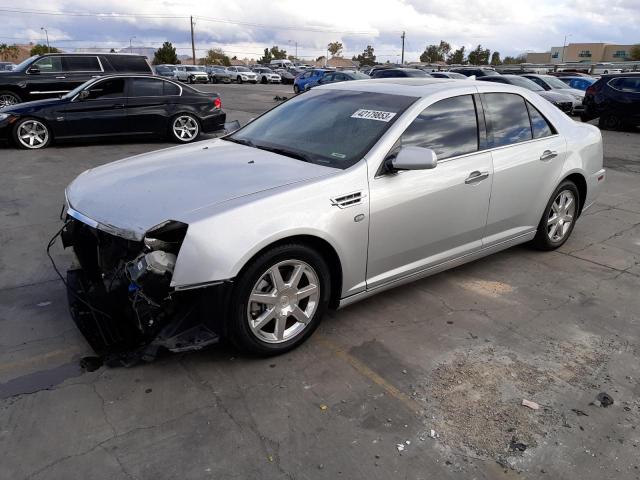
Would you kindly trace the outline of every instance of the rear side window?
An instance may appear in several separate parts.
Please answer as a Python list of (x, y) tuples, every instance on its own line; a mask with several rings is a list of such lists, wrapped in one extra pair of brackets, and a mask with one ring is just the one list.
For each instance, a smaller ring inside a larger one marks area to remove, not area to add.
[(112, 56), (107, 58), (116, 72), (127, 73), (149, 73), (151, 70), (144, 57), (140, 56), (135, 56), (124, 55), (120, 56)]
[(609, 84), (618, 90), (635, 93), (640, 93), (640, 77), (630, 77), (626, 78), (622, 77), (621, 78), (617, 78), (611, 81)]
[(97, 57), (89, 56), (69, 56), (63, 58), (64, 65), (65, 71), (74, 72), (101, 72), (102, 70), (99, 62)]
[(163, 96), (163, 84), (167, 83), (161, 80), (152, 78), (134, 78), (130, 80), (130, 85), (129, 96), (132, 97), (157, 96)]
[(529, 113), (533, 138), (541, 138), (553, 135), (555, 132), (552, 126), (548, 122), (544, 116), (530, 103), (526, 102)]
[(472, 95), (463, 95), (442, 100), (430, 105), (414, 120), (401, 137), (401, 146), (417, 146), (433, 149), (440, 160), (478, 151), (478, 129), (475, 105)]
[(163, 91), (164, 95), (180, 95), (180, 87), (173, 83), (164, 81), (163, 83), (164, 85)]
[(501, 93), (488, 93), (484, 95), (485, 109), (485, 114), (488, 120), (489, 134), (489, 147), (493, 148), (518, 143), (532, 139), (532, 132), (525, 100), (520, 96), (515, 94)]

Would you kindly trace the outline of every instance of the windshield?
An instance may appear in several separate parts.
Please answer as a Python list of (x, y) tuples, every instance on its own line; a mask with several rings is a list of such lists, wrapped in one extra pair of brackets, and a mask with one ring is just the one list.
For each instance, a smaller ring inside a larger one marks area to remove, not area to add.
[(359, 72), (354, 72), (349, 74), (353, 79), (358, 80), (363, 79), (367, 79), (371, 78), (367, 75)]
[(513, 85), (519, 86), (533, 91), (540, 91), (545, 90), (533, 81), (527, 78), (515, 76), (510, 77), (508, 81)]
[(489, 69), (482, 69), (483, 74), (486, 76), (493, 76), (500, 75), (497, 71)]
[(429, 76), (428, 74), (421, 70), (405, 70), (407, 78), (408, 77), (419, 77), (423, 78)]
[(72, 90), (61, 97), (63, 99), (70, 99), (72, 98), (89, 85), (97, 81), (96, 79), (91, 79), (80, 85), (73, 90)]
[(551, 88), (556, 89), (567, 89), (568, 87), (565, 83), (555, 77), (551, 76), (543, 76), (542, 78)]
[(203, 71), (202, 67), (194, 66), (186, 66), (186, 71)]
[(14, 66), (14, 70), (22, 70), (25, 68), (37, 58), (39, 57), (39, 55), (35, 55), (33, 56), (32, 56), (22, 62), (15, 67)]
[(344, 169), (358, 162), (382, 135), (416, 98), (406, 96), (343, 90), (311, 90), (288, 101), (273, 109), (225, 139), (326, 166)]
[(251, 70), (246, 67), (236, 67), (237, 71), (242, 72), (250, 72)]

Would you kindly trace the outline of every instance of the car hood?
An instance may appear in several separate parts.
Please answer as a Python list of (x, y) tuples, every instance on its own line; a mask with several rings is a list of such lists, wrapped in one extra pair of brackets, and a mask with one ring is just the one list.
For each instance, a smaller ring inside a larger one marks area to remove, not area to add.
[(584, 91), (576, 89), (571, 88), (567, 87), (569, 88), (561, 89), (554, 89), (554, 91), (563, 94), (567, 95), (574, 96), (584, 97), (585, 93)]
[(63, 105), (68, 101), (58, 98), (48, 98), (50, 99), (45, 99), (27, 102), (24, 102), (6, 107), (0, 109), (0, 112), (5, 113), (11, 113), (20, 114), (26, 112), (31, 112), (40, 108), (50, 106), (59, 105)]
[(140, 240), (149, 229), (168, 220), (186, 221), (195, 211), (237, 198), (334, 173), (336, 169), (304, 162), (284, 156), (218, 139), (148, 153), (88, 170), (81, 174), (67, 187), (66, 196), (72, 216), (129, 239)]

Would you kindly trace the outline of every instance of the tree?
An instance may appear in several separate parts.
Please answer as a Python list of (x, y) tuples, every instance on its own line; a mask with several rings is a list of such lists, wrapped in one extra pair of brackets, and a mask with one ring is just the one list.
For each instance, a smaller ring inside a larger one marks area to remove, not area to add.
[(60, 50), (54, 47), (50, 47), (50, 49), (47, 45), (41, 44), (35, 44), (32, 49), (31, 47), (30, 54), (32, 56), (37, 55), (41, 55), (47, 53), (60, 53)]
[(446, 60), (447, 64), (463, 64), (465, 61), (465, 47), (463, 46), (448, 55)]
[(223, 50), (219, 48), (208, 49), (206, 57), (201, 60), (202, 64), (208, 65), (215, 64), (221, 65), (230, 66), (230, 61), (229, 57), (225, 54)]
[(17, 45), (7, 45), (5, 42), (0, 45), (0, 60), (8, 61), (12, 61), (17, 59), (19, 55), (20, 51)]
[(328, 44), (327, 48), (329, 52), (332, 56), (333, 57), (339, 56), (343, 49), (343, 44), (340, 42), (336, 41)]
[(640, 44), (635, 44), (630, 50), (630, 59), (633, 61), (640, 61)]
[(446, 57), (451, 51), (451, 47), (449, 43), (441, 40), (439, 45), (427, 45), (424, 52), (420, 56), (420, 61), (426, 63), (431, 63), (440, 61), (444, 61)]
[(286, 50), (280, 50), (278, 46), (273, 46), (270, 50), (270, 52), (274, 60), (282, 60), (287, 59), (287, 54)]
[(270, 63), (273, 58), (268, 48), (266, 48), (265, 47), (263, 56), (258, 60), (258, 63), (265, 65), (271, 64)]
[(522, 54), (515, 57), (510, 56), (506, 56), (503, 61), (503, 64), (517, 64), (526, 63), (526, 54)]
[(359, 62), (360, 66), (364, 66), (367, 65), (372, 66), (376, 64), (376, 57), (374, 53), (374, 49), (370, 44), (364, 49), (363, 53), (352, 57), (352, 60)]
[(155, 65), (162, 64), (176, 64), (180, 63), (177, 56), (176, 51), (171, 42), (164, 42), (162, 46), (155, 52), (153, 62), (151, 62)]
[(480, 43), (473, 51), (469, 52), (468, 59), (469, 63), (475, 65), (483, 65), (489, 63), (490, 51), (489, 49), (483, 49)]
[(491, 56), (491, 62), (490, 60), (491, 65), (495, 65), (493, 66), (499, 65), (502, 63), (500, 57), (500, 53), (496, 51), (495, 50)]

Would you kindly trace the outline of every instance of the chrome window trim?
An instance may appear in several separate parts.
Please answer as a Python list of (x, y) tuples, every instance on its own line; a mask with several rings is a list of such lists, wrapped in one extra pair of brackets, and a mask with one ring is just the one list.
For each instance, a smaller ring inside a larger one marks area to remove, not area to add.
[[(173, 97), (177, 97), (182, 96), (183, 92), (183, 87), (177, 82), (172, 80), (165, 77), (161, 77), (156, 75), (121, 75), (111, 75), (103, 77), (98, 78), (90, 85), (92, 86), (100, 82), (115, 78), (131, 79), (132, 78), (151, 78), (156, 80), (170, 83), (176, 86), (180, 89), (180, 93), (176, 95), (149, 96), (145, 98), (156, 98)], [(124, 99), (133, 98), (137, 97), (128, 97), (111, 97), (117, 99), (121, 98)], [(78, 97), (78, 93), (70, 102), (74, 102)], [(65, 92), (69, 92), (69, 90)]]
[(53, 91), (31, 91), (28, 93), (36, 95), (41, 94), (52, 94), (67, 93), (71, 91), (72, 90), (57, 90)]
[(612, 78), (607, 82), (607, 86), (608, 86), (614, 90), (625, 93), (640, 93), (640, 92), (629, 91), (620, 89), (611, 84), (614, 80), (623, 79), (628, 79), (639, 78), (640, 80), (640, 77), (632, 76), (619, 76), (621, 77), (616, 77)]
[[(100, 67), (100, 70), (83, 71), (69, 70), (62, 70), (62, 73), (71, 73), (75, 74), (80, 73), (104, 73), (104, 69), (101, 61), (99, 57), (100, 56), (87, 54), (88, 55), (73, 55), (73, 57), (87, 57), (96, 58)], [(60, 55), (61, 58), (66, 56)]]

